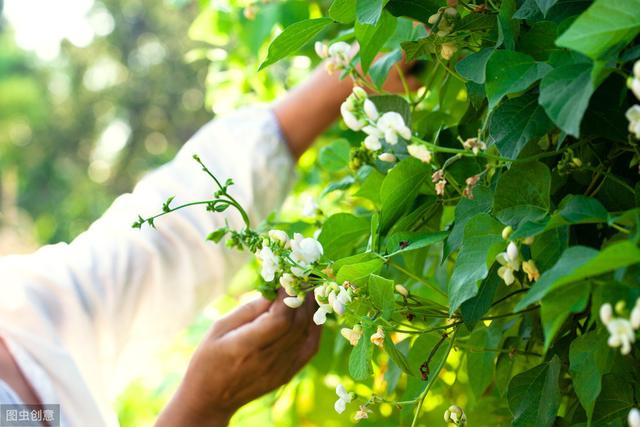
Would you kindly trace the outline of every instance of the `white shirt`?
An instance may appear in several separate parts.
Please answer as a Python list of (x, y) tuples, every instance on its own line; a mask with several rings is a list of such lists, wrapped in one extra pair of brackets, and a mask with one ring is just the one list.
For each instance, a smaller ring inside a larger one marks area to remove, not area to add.
[(190, 201), (210, 199), (217, 188), (191, 157), (196, 153), (222, 182), (231, 177), (235, 183), (229, 191), (247, 210), (254, 226), (282, 203), (292, 180), (293, 162), (273, 113), (266, 109), (252, 109), (238, 112), (207, 124), (184, 146), (174, 160), (142, 179), (132, 193), (120, 196), (100, 219), (71, 243), (46, 246), (31, 255), (0, 257), (0, 335), (7, 340), (11, 352), (45, 404), (60, 404), (63, 420), (71, 426), (116, 426), (118, 421), (112, 409), (113, 398), (122, 379), (135, 373), (170, 336), (190, 323), (201, 308), (215, 296), (221, 294), (233, 275), (246, 260), (247, 255), (204, 240), (209, 232), (224, 225), (225, 217), (232, 228), (244, 227), (239, 215), (229, 210), (223, 214), (206, 212), (203, 206), (194, 206), (160, 218), (155, 222), (157, 231), (145, 225), (141, 231), (130, 227), (140, 213), (144, 217), (158, 213), (168, 197), (175, 196), (172, 206)]

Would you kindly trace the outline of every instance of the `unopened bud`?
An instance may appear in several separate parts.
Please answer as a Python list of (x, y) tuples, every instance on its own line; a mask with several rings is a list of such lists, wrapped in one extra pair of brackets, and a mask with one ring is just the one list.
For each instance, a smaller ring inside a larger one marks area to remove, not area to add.
[(358, 86), (354, 86), (354, 87), (352, 91), (355, 96), (359, 99), (363, 99), (367, 98), (367, 94), (365, 90), (362, 87)]
[(395, 287), (396, 292), (404, 297), (407, 297), (409, 294), (409, 292), (407, 288), (400, 284), (396, 284)]
[(502, 231), (501, 235), (503, 240), (508, 240), (513, 231), (513, 228), (510, 226), (506, 226)]
[(623, 314), (625, 310), (626, 306), (626, 302), (624, 300), (620, 300), (616, 303), (615, 308), (615, 312), (619, 314)]

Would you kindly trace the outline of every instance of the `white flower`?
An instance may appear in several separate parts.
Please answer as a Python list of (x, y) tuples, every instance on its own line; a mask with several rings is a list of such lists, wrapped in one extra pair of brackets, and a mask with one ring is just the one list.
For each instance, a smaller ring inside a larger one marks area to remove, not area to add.
[(303, 304), (305, 300), (304, 296), (297, 296), (293, 297), (287, 297), (283, 299), (283, 303), (289, 307), (292, 308), (298, 308)]
[(384, 162), (387, 162), (392, 163), (396, 161), (396, 156), (391, 153), (381, 153), (378, 157), (378, 159)]
[(435, 189), (436, 195), (441, 196), (443, 196), (445, 192), (445, 189), (447, 182), (445, 179), (441, 179), (435, 183)]
[(411, 130), (406, 125), (402, 116), (396, 112), (386, 112), (377, 120), (377, 127), (384, 135), (387, 142), (392, 145), (398, 144), (398, 135), (407, 140), (411, 140)]
[(314, 45), (314, 49), (317, 56), (323, 59), (325, 59), (328, 57), (329, 53), (328, 49), (328, 45), (319, 41), (316, 41)]
[(506, 252), (499, 253), (496, 257), (496, 260), (502, 265), (498, 270), (499, 277), (502, 278), (506, 285), (509, 286), (515, 282), (514, 271), (519, 271), (520, 267), (520, 261), (518, 247), (511, 241), (507, 247)]
[(290, 242), (291, 248), (292, 249), (291, 256), (292, 260), (296, 262), (300, 266), (305, 267), (317, 261), (323, 255), (323, 248), (319, 241), (313, 238), (304, 238), (300, 233), (295, 233), (293, 238)]
[(412, 144), (407, 146), (408, 153), (412, 156), (416, 158), (425, 163), (430, 163), (432, 159), (432, 155), (431, 151), (426, 148), (425, 146), (416, 144)]
[(463, 409), (456, 405), (452, 405), (444, 412), (444, 419), (447, 423), (451, 422), (458, 426), (463, 427), (466, 423), (467, 419)]
[[(629, 413), (628, 416), (627, 420), (628, 424), (629, 427), (640, 427), (640, 411), (636, 408), (632, 408)], [(640, 61), (636, 64), (640, 63)]]
[(373, 412), (371, 410), (367, 408), (368, 407), (364, 405), (360, 405), (359, 409), (356, 413), (354, 417), (355, 420), (358, 421), (365, 419), (368, 419), (368, 414)]
[(355, 131), (359, 131), (365, 126), (365, 122), (357, 118), (353, 112), (349, 109), (349, 103), (346, 101), (341, 104), (340, 111), (343, 119), (345, 123), (351, 130)]
[(540, 278), (540, 274), (535, 263), (533, 259), (522, 262), (522, 267), (523, 271), (527, 274), (528, 280), (531, 282), (536, 281)]
[(481, 151), (485, 151), (487, 147), (485, 143), (477, 138), (473, 137), (475, 138), (469, 138), (462, 143), (464, 144), (462, 144), (465, 149), (470, 150), (476, 155)]
[(338, 396), (338, 400), (334, 403), (334, 408), (338, 414), (342, 414), (346, 409), (346, 405), (352, 401), (353, 397), (350, 392), (349, 394), (341, 383), (336, 388), (336, 395)]
[(379, 347), (382, 347), (384, 343), (384, 339), (385, 337), (384, 330), (379, 325), (375, 333), (370, 336), (370, 342)]
[(634, 105), (626, 111), (625, 117), (629, 120), (629, 124), (628, 131), (634, 134), (637, 139), (640, 139), (640, 105)]
[(288, 273), (285, 273), (280, 277), (279, 282), (281, 286), (285, 291), (288, 295), (292, 297), (297, 296), (297, 292), (295, 288), (296, 280), (292, 274)]
[(440, 53), (441, 57), (445, 60), (450, 60), (457, 50), (457, 46), (453, 43), (444, 43), (441, 45), (441, 49)]
[(640, 60), (637, 60), (634, 65), (633, 70), (634, 77), (637, 79), (640, 79)]
[(371, 100), (367, 98), (364, 102), (363, 107), (365, 113), (369, 119), (369, 120), (374, 121), (378, 119), (379, 115), (378, 111), (375, 105)]
[(640, 99), (640, 78), (638, 77), (637, 77), (633, 79), (631, 85), (631, 89), (635, 96), (639, 99)]
[(316, 53), (321, 59), (327, 59), (326, 64), (326, 68), (329, 74), (331, 74), (336, 71), (348, 67), (353, 53), (357, 52), (357, 49), (353, 49), (352, 46), (345, 42), (340, 41), (333, 44), (327, 48), (326, 45), (316, 43), (315, 47)]
[(380, 141), (379, 138), (373, 135), (369, 135), (365, 138), (364, 143), (364, 147), (371, 151), (375, 151), (380, 150), (382, 146)]
[(352, 47), (351, 45), (345, 42), (341, 41), (334, 43), (330, 46), (328, 50), (328, 54), (333, 58), (345, 60), (348, 63), (349, 58)]
[(340, 315), (344, 314), (345, 306), (352, 301), (351, 297), (345, 287), (340, 286), (337, 294), (335, 290), (330, 291), (328, 298), (328, 302), (331, 307), (336, 314)]
[(631, 353), (631, 345), (635, 340), (635, 332), (629, 320), (622, 318), (612, 318), (606, 325), (610, 335), (608, 341), (608, 345), (614, 348), (621, 347), (621, 353), (624, 355)]
[(282, 244), (283, 246), (286, 245), (289, 240), (287, 233), (281, 230), (273, 229), (268, 232), (268, 234), (269, 238)]
[(303, 206), (302, 213), (305, 217), (315, 217), (317, 214), (318, 209), (318, 205), (313, 198), (314, 197), (309, 196), (305, 198), (305, 201)]
[(611, 304), (607, 303), (604, 303), (600, 308), (599, 312), (600, 318), (602, 322), (605, 326), (608, 325), (613, 318), (613, 310)]
[(324, 304), (319, 306), (319, 307), (316, 311), (313, 316), (313, 320), (316, 325), (323, 325), (326, 321), (326, 315), (332, 313), (332, 309), (330, 305), (326, 304)]
[(352, 328), (354, 329), (344, 328), (341, 329), (341, 335), (346, 339), (347, 339), (352, 346), (356, 346), (361, 338), (363, 333), (361, 325), (357, 325)]
[(262, 278), (267, 282), (274, 280), (276, 272), (280, 271), (280, 261), (279, 257), (274, 254), (270, 247), (264, 245), (260, 251), (256, 255), (262, 264), (261, 273)]
[(303, 278), (307, 277), (309, 272), (306, 267), (292, 266), (290, 269), (291, 273), (297, 277), (302, 278)]
[(631, 324), (634, 329), (640, 329), (640, 297), (636, 302), (636, 303), (630, 314), (630, 320)]

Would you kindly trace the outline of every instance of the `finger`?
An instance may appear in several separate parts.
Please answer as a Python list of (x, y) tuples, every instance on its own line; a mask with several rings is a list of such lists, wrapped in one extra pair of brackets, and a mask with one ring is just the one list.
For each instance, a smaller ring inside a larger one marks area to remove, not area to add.
[(270, 309), (272, 302), (262, 297), (259, 297), (252, 301), (237, 308), (230, 313), (216, 321), (212, 330), (213, 336), (220, 337), (237, 328), (254, 320)]
[(235, 341), (234, 345), (255, 349), (263, 348), (278, 340), (290, 331), (297, 312), (284, 305), (282, 301), (286, 295), (280, 291), (277, 298), (271, 305), (268, 310), (253, 320), (228, 333), (229, 339)]

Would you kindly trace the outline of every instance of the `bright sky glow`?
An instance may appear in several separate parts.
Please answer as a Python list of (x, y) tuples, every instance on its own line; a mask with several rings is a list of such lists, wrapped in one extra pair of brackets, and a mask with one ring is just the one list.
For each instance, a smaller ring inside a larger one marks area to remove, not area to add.
[(54, 59), (59, 53), (61, 40), (67, 39), (76, 46), (81, 47), (89, 45), (96, 36), (105, 35), (113, 31), (113, 17), (102, 7), (94, 7), (94, 0), (5, 0), (4, 9), (4, 14), (14, 30), (17, 44), (24, 49), (33, 51), (44, 60)]

